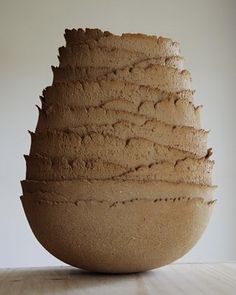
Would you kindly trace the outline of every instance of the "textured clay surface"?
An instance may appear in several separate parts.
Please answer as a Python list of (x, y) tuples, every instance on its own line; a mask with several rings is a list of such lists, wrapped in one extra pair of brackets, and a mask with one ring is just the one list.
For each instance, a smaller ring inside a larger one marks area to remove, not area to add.
[(72, 30), (65, 30), (65, 37), (67, 46), (71, 46), (85, 43), (94, 45), (99, 47), (100, 46), (110, 48), (119, 48), (137, 52), (141, 52), (145, 54), (151, 58), (158, 56), (174, 56), (180, 54), (180, 47), (179, 43), (175, 42), (168, 38), (159, 37), (155, 36), (150, 36), (143, 34), (132, 34), (126, 33), (119, 36), (114, 35), (109, 32), (103, 32), (97, 29), (85, 29), (87, 30), (80, 29), (76, 30), (74, 29)]
[(213, 186), (201, 185), (190, 183), (177, 183), (161, 181), (149, 181), (113, 180), (83, 180), (61, 181), (38, 181), (26, 180), (21, 182), (24, 195), (25, 194), (38, 193), (31, 196), (34, 198), (42, 198), (39, 193), (47, 193), (47, 199), (54, 201), (66, 201), (75, 202), (78, 200), (88, 200), (111, 201), (115, 203), (124, 200), (149, 199), (154, 200), (171, 200), (176, 201), (181, 199), (204, 198), (205, 201), (209, 201), (213, 200), (216, 188)]
[(211, 175), (214, 162), (206, 159), (198, 159), (188, 158), (174, 162), (176, 163), (163, 161), (147, 165), (137, 166), (132, 168), (100, 160), (101, 159), (84, 161), (79, 158), (69, 159), (65, 157), (52, 157), (54, 158), (38, 155), (33, 155), (31, 156), (25, 156), (27, 168), (26, 180), (70, 180), (83, 178), (88, 179), (119, 179), (142, 180), (161, 180), (175, 182), (182, 182), (211, 185)]
[[(114, 69), (122, 68), (128, 66), (132, 66), (136, 64), (148, 61), (149, 64), (156, 64), (165, 65), (171, 67), (177, 68), (181, 70), (183, 67), (183, 58), (178, 56), (164, 57), (154, 57), (151, 59), (145, 54), (140, 52), (136, 52), (124, 49), (120, 49), (114, 48), (110, 49), (105, 47), (99, 47), (86, 44), (70, 47), (59, 47), (59, 55), (60, 67), (64, 67), (68, 66), (75, 67), (106, 67), (116, 70)], [(142, 67), (142, 63), (140, 66)]]
[(43, 93), (43, 97), (48, 104), (58, 104), (76, 106), (81, 104), (84, 106), (97, 106), (111, 100), (122, 99), (130, 102), (138, 106), (144, 101), (151, 101), (155, 103), (168, 98), (174, 98), (174, 100), (181, 99), (185, 99), (191, 102), (193, 98), (194, 91), (188, 90), (172, 93), (155, 88), (152, 88), (148, 86), (134, 84), (129, 82), (116, 80), (109, 81), (105, 80), (101, 80), (99, 81), (93, 81), (89, 82), (87, 81), (65, 82), (55, 83), (51, 86), (46, 87)]
[(208, 131), (201, 128), (201, 106), (194, 106), (191, 73), (184, 68), (184, 60), (180, 53), (180, 44), (167, 38), (137, 34), (123, 34), (119, 36), (96, 29), (65, 30), (66, 46), (59, 48), (59, 67), (52, 67), (53, 75), (52, 85), (45, 88), (42, 93), (37, 126), (35, 132), (30, 132), (31, 140), (30, 154), (26, 156), (26, 180), (21, 182), (23, 193), (21, 199), (29, 224), (37, 239), (52, 255), (73, 266), (92, 271), (112, 273), (126, 273), (144, 271), (168, 264), (184, 255), (195, 245), (206, 227), (213, 207), (216, 187), (212, 185), (212, 169), (215, 161), (210, 160), (212, 149), (207, 146)]
[(201, 106), (195, 107), (192, 103), (185, 99), (177, 99), (173, 96), (168, 98), (161, 100), (157, 102), (146, 100), (144, 100), (139, 103), (135, 103), (125, 99), (118, 98), (106, 100), (104, 99), (97, 99), (97, 102), (80, 99), (75, 102), (74, 105), (70, 105), (58, 104), (57, 102), (52, 104), (48, 104), (46, 99), (42, 98), (42, 107), (43, 111), (48, 112), (51, 106), (53, 108), (58, 108), (63, 111), (71, 109), (71, 111), (76, 110), (83, 110), (85, 116), (85, 111), (94, 109), (101, 112), (103, 110), (115, 110), (118, 114), (119, 110), (121, 112), (131, 113), (130, 118), (134, 117), (133, 114), (145, 116), (146, 118), (159, 120), (168, 124), (184, 126), (189, 126), (198, 129), (200, 128), (200, 114)]
[(26, 195), (21, 198), (27, 218), (36, 237), (45, 248), (56, 257), (69, 264), (87, 270), (99, 272), (124, 273), (143, 271), (168, 264), (179, 258), (189, 251), (199, 239), (207, 225), (212, 209), (213, 202), (206, 203), (201, 199), (174, 201), (137, 200), (124, 202), (119, 202), (114, 206), (112, 202), (87, 201), (67, 202), (55, 202), (47, 200), (46, 193), (44, 199), (40, 200)]

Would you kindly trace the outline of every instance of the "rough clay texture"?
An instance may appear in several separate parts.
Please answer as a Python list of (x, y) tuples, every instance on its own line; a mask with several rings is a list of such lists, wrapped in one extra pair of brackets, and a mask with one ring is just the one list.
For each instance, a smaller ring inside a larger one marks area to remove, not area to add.
[(137, 65), (129, 67), (125, 67), (122, 69), (113, 70), (107, 67), (74, 67), (68, 66), (63, 68), (59, 67), (52, 67), (53, 72), (54, 76), (54, 83), (58, 82), (67, 81), (75, 81), (79, 80), (83, 81), (118, 80), (125, 81), (136, 84), (148, 86), (154, 88), (158, 88), (161, 90), (172, 93), (187, 90), (191, 90), (192, 86), (190, 73), (186, 70), (180, 70), (162, 65), (156, 64), (150, 64), (147, 62), (141, 67)]
[(26, 162), (26, 180), (22, 181), (23, 195), (21, 199), (27, 218), (36, 237), (43, 246), (56, 257), (71, 265), (93, 271), (114, 273), (142, 271), (162, 266), (176, 260), (192, 248), (200, 237), (208, 222), (214, 202), (215, 186), (212, 186), (211, 176), (214, 163), (210, 158), (212, 151), (207, 145), (208, 131), (201, 129), (200, 106), (195, 106), (193, 100), (194, 93), (190, 73), (184, 69), (179, 44), (167, 38), (137, 34), (124, 34), (118, 36), (95, 29), (65, 30), (66, 46), (59, 48), (59, 67), (52, 67), (54, 77), (52, 85), (43, 89), (36, 132), (30, 132), (32, 142), (29, 155), (25, 156)]
[(183, 67), (183, 60), (180, 56), (164, 57), (155, 57), (151, 59), (143, 53), (136, 52), (123, 49), (117, 49), (115, 48), (109, 49), (105, 47), (90, 46), (85, 44), (74, 47), (63, 47), (59, 48), (59, 55), (60, 67), (64, 67), (68, 66), (75, 67), (106, 67), (110, 68), (114, 70), (116, 69), (141, 63), (140, 65), (142, 68), (142, 62), (148, 61), (149, 63), (154, 64), (159, 64), (168, 66), (176, 68), (181, 70)]
[(26, 179), (45, 180), (62, 180), (66, 179), (70, 180), (83, 178), (88, 179), (119, 179), (142, 180), (161, 180), (175, 182), (193, 182), (197, 184), (202, 184), (211, 185), (211, 173), (214, 162), (209, 160), (188, 158), (174, 162), (163, 161), (151, 163), (150, 165), (135, 166), (131, 168), (117, 164), (103, 161), (99, 159), (84, 161), (79, 158), (69, 159), (65, 157), (49, 157), (38, 155), (34, 155), (30, 156), (25, 156), (26, 159), (27, 169)]
[(111, 202), (88, 201), (66, 202), (54, 202), (47, 199), (46, 193), (42, 200), (26, 195), (21, 198), (27, 218), (36, 237), (45, 248), (56, 257), (67, 263), (77, 267), (96, 272), (125, 273), (144, 271), (168, 264), (181, 257), (192, 248), (199, 239), (207, 225), (214, 203), (210, 202), (206, 203), (201, 199), (175, 201), (166, 201), (140, 200), (124, 202), (118, 202), (114, 207)]
[(109, 32), (103, 32), (99, 30), (95, 29), (86, 29), (85, 31), (81, 29), (76, 30), (65, 30), (65, 37), (68, 48), (74, 45), (85, 44), (93, 44), (98, 47), (100, 46), (108, 48), (119, 48), (137, 52), (141, 52), (145, 54), (150, 58), (158, 56), (178, 56), (180, 53), (180, 47), (179, 43), (175, 42), (168, 38), (159, 37), (153, 36), (149, 36), (142, 34), (122, 34), (122, 36), (118, 36), (114, 35)]
[[(56, 112), (60, 111), (64, 114), (60, 115), (64, 118), (68, 116), (67, 121), (72, 115), (77, 116), (77, 112), (80, 119), (83, 114), (85, 114), (85, 108), (87, 114), (89, 110), (91, 113), (96, 111), (108, 112), (99, 116), (99, 118), (96, 113), (94, 115), (97, 120), (100, 119), (100, 125), (101, 123), (101, 116), (105, 121), (105, 118), (109, 116), (115, 109), (116, 114), (123, 113), (129, 113), (129, 118), (138, 117), (137, 115), (144, 116), (146, 120), (150, 119), (154, 119), (159, 120), (168, 124), (174, 125), (185, 126), (193, 127), (200, 130), (200, 112), (201, 106), (195, 107), (192, 103), (185, 99), (178, 99), (172, 98), (166, 99), (156, 102), (145, 100), (137, 104), (134, 103), (127, 100), (116, 98), (118, 99), (112, 99), (108, 101), (97, 101), (97, 105), (91, 104), (91, 105), (86, 101), (79, 101), (74, 105), (50, 104), (46, 103), (42, 98), (42, 109), (46, 117), (49, 112)], [(91, 119), (88, 117), (87, 121)], [(76, 111), (76, 114), (72, 113)], [(43, 116), (42, 119), (46, 119)]]
[[(111, 125), (110, 124), (100, 125), (87, 125), (76, 127), (71, 127), (70, 130), (75, 132), (82, 136), (89, 135), (94, 132), (100, 134), (114, 136), (126, 140), (126, 141), (132, 138), (143, 138), (156, 143), (169, 146), (175, 148), (180, 149), (184, 151), (196, 154), (199, 158), (204, 157), (208, 154), (207, 143), (207, 133), (203, 131), (199, 132), (193, 129), (184, 131), (182, 128), (172, 128), (171, 126), (167, 126), (163, 129), (163, 124), (160, 122), (162, 129), (157, 127), (152, 121), (148, 121), (142, 126), (123, 121), (119, 122)], [(48, 130), (44, 129), (39, 131), (45, 132)], [(68, 129), (63, 129), (63, 131), (67, 131)], [(62, 131), (62, 128), (57, 131)]]
[(175, 162), (178, 160), (185, 159), (186, 157), (193, 158), (198, 158), (198, 156), (189, 152), (163, 145), (158, 144), (142, 138), (132, 138), (128, 140), (124, 140), (113, 136), (106, 136), (96, 133), (92, 133), (83, 137), (79, 136), (77, 133), (69, 131), (66, 132), (50, 131), (45, 132), (31, 133), (32, 142), (31, 146), (30, 155), (41, 154), (50, 157), (57, 155), (57, 157), (67, 157), (67, 159), (79, 158), (83, 160), (88, 160), (94, 158), (94, 156), (105, 161), (123, 165), (129, 167), (133, 167), (141, 165), (148, 165), (154, 162), (164, 161)]
[(51, 86), (46, 87), (43, 91), (43, 95), (42, 99), (46, 101), (49, 104), (60, 104), (73, 106), (82, 104), (84, 106), (97, 106), (106, 102), (117, 99), (120, 99), (128, 101), (138, 106), (144, 101), (151, 101), (155, 103), (165, 99), (174, 98), (175, 100), (182, 99), (193, 101), (193, 97), (194, 91), (190, 90), (185, 90), (173, 93), (148, 86), (140, 85), (124, 81), (114, 80), (110, 81), (104, 80), (98, 81), (75, 81), (77, 82), (66, 81), (59, 83), (55, 83)]
[(65, 131), (69, 128), (78, 132), (82, 136), (87, 133), (81, 134), (81, 130), (85, 129), (89, 132), (97, 132), (104, 133), (104, 135), (113, 135), (127, 140), (133, 137), (141, 137), (152, 141), (158, 143), (181, 149), (194, 153), (200, 156), (205, 156), (207, 152), (207, 138), (208, 132), (201, 129), (196, 129), (191, 127), (171, 125), (157, 119), (153, 119), (143, 115), (134, 114), (129, 112), (116, 110), (108, 110), (100, 107), (80, 108), (73, 108), (64, 106), (50, 106), (39, 112), (39, 118), (36, 130), (39, 132), (45, 132), (48, 130), (52, 130)]
[[(47, 200), (65, 202), (74, 202), (82, 200), (112, 201), (115, 207), (116, 202), (129, 201), (140, 199), (149, 199), (155, 201), (162, 201), (173, 200), (173, 201), (196, 198), (204, 198), (205, 201), (212, 201), (216, 188), (215, 186), (199, 185), (192, 183), (175, 183), (163, 181), (153, 181), (147, 180), (143, 181), (121, 180), (95, 180), (79, 179), (81, 180), (65, 181), (36, 181), (26, 180), (21, 182), (24, 195), (37, 192), (37, 198), (42, 199), (42, 196), (39, 197), (40, 193), (47, 193)], [(35, 199), (36, 195), (32, 195)]]

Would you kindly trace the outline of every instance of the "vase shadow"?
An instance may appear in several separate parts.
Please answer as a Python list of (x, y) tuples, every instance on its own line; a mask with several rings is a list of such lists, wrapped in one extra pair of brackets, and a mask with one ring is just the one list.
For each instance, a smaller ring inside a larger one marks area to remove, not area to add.
[(106, 294), (106, 291), (112, 294), (112, 292), (116, 290), (118, 286), (126, 286), (128, 282), (129, 287), (133, 284), (134, 290), (145, 277), (151, 275), (152, 271), (142, 273), (130, 274), (109, 274), (93, 273), (78, 269), (69, 267), (63, 267), (34, 268), (28, 269), (14, 269), (14, 271), (9, 270), (4, 276), (5, 277), (0, 286), (0, 294), (11, 294), (12, 289), (22, 290), (18, 294), (30, 295), (35, 294), (35, 295), (42, 294), (71, 294), (75, 294), (74, 291), (78, 291), (80, 295), (83, 290), (85, 295), (88, 291), (93, 290), (94, 294)]

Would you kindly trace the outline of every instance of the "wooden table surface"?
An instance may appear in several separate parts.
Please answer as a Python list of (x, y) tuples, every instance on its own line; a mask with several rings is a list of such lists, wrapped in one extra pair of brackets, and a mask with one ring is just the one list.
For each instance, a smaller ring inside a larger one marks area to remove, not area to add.
[(174, 264), (155, 270), (144, 273), (125, 275), (115, 275), (93, 274), (70, 267), (57, 267), (18, 269), (0, 269), (0, 294), (3, 295), (21, 294), (25, 295), (44, 294), (48, 294), (52, 295), (57, 294), (70, 295), (74, 294), (83, 295), (108, 295), (127, 295), (139, 295), (154, 294), (177, 295), (182, 294), (193, 295), (197, 294), (216, 295), (236, 295), (236, 263), (217, 263), (215, 264)]

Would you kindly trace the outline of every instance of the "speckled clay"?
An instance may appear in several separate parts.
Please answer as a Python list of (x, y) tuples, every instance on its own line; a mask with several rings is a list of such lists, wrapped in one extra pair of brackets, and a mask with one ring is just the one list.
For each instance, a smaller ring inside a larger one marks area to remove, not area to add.
[(183, 68), (183, 58), (180, 54), (180, 44), (167, 38), (137, 34), (123, 34), (119, 36), (96, 29), (65, 30), (66, 46), (59, 48), (59, 67), (53, 67), (53, 84), (43, 89), (38, 121), (35, 132), (30, 132), (31, 146), (29, 155), (25, 156), (27, 169), (26, 180), (22, 181), (23, 195), (21, 199), (26, 216), (33, 232), (38, 240), (52, 255), (73, 266), (91, 271), (111, 273), (127, 273), (143, 271), (163, 266), (176, 260), (189, 251), (198, 241), (207, 225), (214, 203), (214, 195), (216, 187), (212, 185), (211, 177), (214, 161), (210, 159), (213, 151), (207, 147), (208, 132), (201, 127), (200, 113), (202, 106), (195, 106), (193, 100), (194, 92), (190, 72)]
[(117, 273), (126, 273), (144, 271), (168, 264), (186, 254), (195, 244), (199, 239), (207, 225), (212, 209), (212, 203), (203, 203), (203, 199), (195, 199), (188, 201), (174, 201), (137, 200), (112, 203), (104, 201), (79, 201), (75, 202), (47, 201), (47, 193), (42, 200), (26, 195), (22, 197), (23, 206), (32, 229), (36, 237), (45, 248), (56, 257), (71, 265), (91, 271)]

